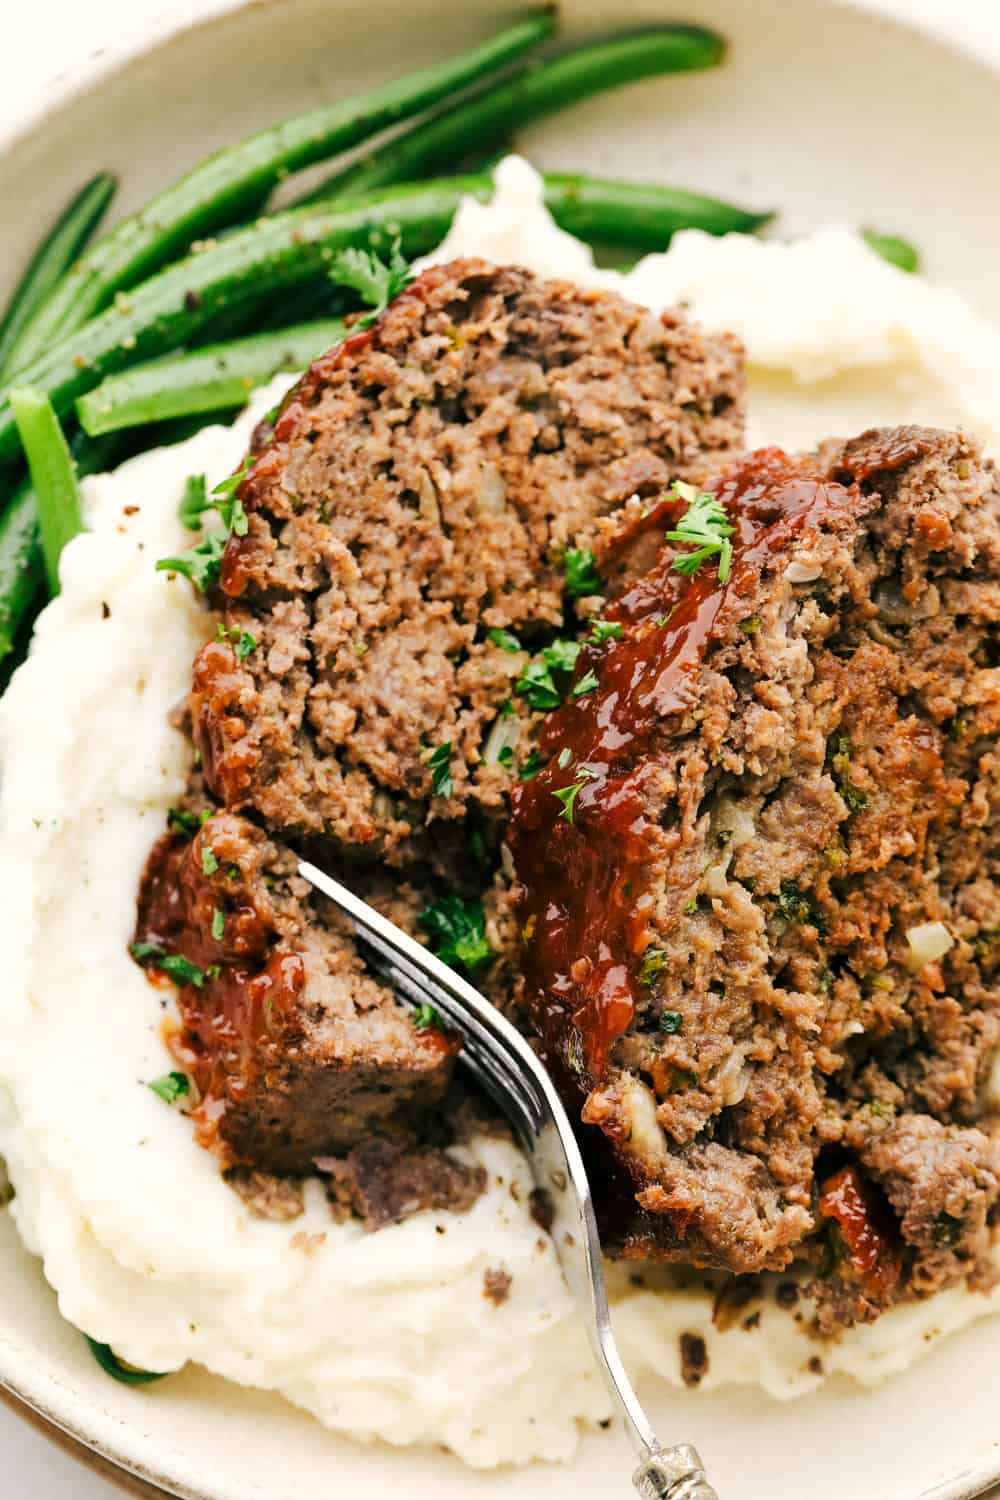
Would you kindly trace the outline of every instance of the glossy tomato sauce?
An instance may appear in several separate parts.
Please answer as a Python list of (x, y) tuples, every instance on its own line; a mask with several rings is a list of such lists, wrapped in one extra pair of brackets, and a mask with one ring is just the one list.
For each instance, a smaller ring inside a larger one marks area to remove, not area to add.
[[(542, 728), (540, 746), (548, 761), (536, 777), (514, 787), (509, 840), (520, 885), (527, 1003), (551, 1055), (600, 1082), (613, 1042), (627, 1030), (635, 1013), (639, 965), (649, 941), (646, 914), (635, 897), (648, 885), (643, 876), (651, 826), (644, 811), (642, 776), (654, 731), (694, 703), (697, 677), (707, 651), (719, 634), (723, 608), (729, 621), (775, 549), (786, 547), (795, 535), (854, 504), (855, 493), (807, 463), (772, 447), (752, 453), (726, 471), (714, 491), (734, 529), (731, 572), (723, 584), (714, 557), (688, 577), (672, 568), (683, 548), (666, 545), (650, 572), (602, 613), (604, 618), (622, 623), (622, 638), (581, 651), (576, 666), (577, 679), (593, 669), (599, 686), (553, 711)], [(671, 496), (653, 507), (642, 524), (670, 530), (686, 506)], [(578, 784), (570, 820), (556, 793)]]

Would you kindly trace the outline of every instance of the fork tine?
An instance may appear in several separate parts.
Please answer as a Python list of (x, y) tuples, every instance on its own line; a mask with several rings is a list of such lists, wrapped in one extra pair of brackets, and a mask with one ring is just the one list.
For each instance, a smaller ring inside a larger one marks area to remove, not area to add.
[(476, 1032), (470, 1030), (468, 1021), (454, 1005), (441, 1002), (439, 992), (428, 982), (420, 982), (404, 971), (368, 939), (359, 935), (359, 948), (373, 969), (416, 1006), (426, 1002), (440, 1006), (441, 1014), (463, 1037), (461, 1061), (474, 1064), (478, 1075), (488, 1075), (491, 1081), (490, 1093), (497, 1098), (505, 1113), (509, 1113), (512, 1102), (518, 1107), (520, 1128), (529, 1132), (537, 1131), (539, 1124), (534, 1102), (524, 1089), (518, 1076), (510, 1066), (506, 1055), (488, 1037), (484, 1039)]
[(554, 1107), (561, 1112), (562, 1107), (536, 1055), (507, 1019), (471, 985), (450, 969), (431, 952), (402, 931), (342, 884), (307, 862), (300, 862), (299, 873), (349, 915), (356, 928), (411, 975), (416, 983), (433, 982), (436, 989), (443, 992), (440, 1008), (458, 1016), (460, 1029), (464, 1029), (473, 1019), (492, 1041), (514, 1056), (530, 1081), (532, 1098), (541, 1117)]

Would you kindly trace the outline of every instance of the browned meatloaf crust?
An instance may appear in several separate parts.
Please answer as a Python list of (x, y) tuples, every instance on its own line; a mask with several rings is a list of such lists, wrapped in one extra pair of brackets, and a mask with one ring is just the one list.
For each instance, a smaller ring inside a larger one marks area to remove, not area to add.
[[(736, 450), (743, 437), (743, 375), (737, 341), (706, 337), (676, 312), (656, 316), (619, 298), (468, 260), (428, 271), (368, 331), (356, 334), (319, 362), (290, 395), (240, 488), (250, 529), (229, 541), (221, 577), (222, 638), (209, 640), (195, 662), (190, 722), (201, 758), (189, 810), (221, 808), (196, 835), (174, 829), (153, 852), (140, 903), (138, 939), (197, 964), (203, 979), (180, 990), (183, 1030), (172, 1046), (198, 1088), (195, 1115), (200, 1137), (230, 1165), (307, 1173), (315, 1160), (377, 1137), (413, 1142), (447, 1089), (456, 1047), (434, 1025), (420, 1025), (363, 967), (333, 911), (298, 879), (290, 847), (310, 853), (413, 931), (420, 910), (447, 899), (485, 904), (484, 941), (498, 958), (476, 968), (477, 981), (499, 997), (507, 990), (516, 937), (499, 850), (509, 785), (527, 758), (539, 711), (514, 688), (538, 644), (580, 630), (576, 601), (566, 593), (565, 550), (599, 544), (599, 521), (634, 493), (653, 495), (674, 478), (697, 479)], [(416, 1201), (403, 1169), (393, 1168), (393, 1190), (356, 1191), (352, 1200), (370, 1221), (384, 1215), (386, 1202)], [(447, 745), (447, 777), (433, 793), (429, 752)], [(258, 643), (244, 660), (233, 647), (244, 630)], [(388, 858), (398, 869), (399, 888), (377, 870)]]
[[(962, 1278), (981, 1286), (991, 1280), (990, 1227), (998, 1212), (1000, 1133), (986, 1087), (1000, 1037), (997, 730), (1000, 705), (1000, 482), (973, 442), (959, 434), (910, 428), (873, 431), (799, 459), (769, 449), (737, 462), (714, 488), (736, 527), (732, 577), (722, 586), (713, 560), (687, 579), (674, 570), (675, 544), (605, 614), (622, 623), (621, 638), (583, 652), (575, 671), (596, 673), (597, 688), (551, 714), (540, 735), (546, 768), (515, 789), (510, 842), (522, 884), (527, 1005), (566, 1097), (601, 1134), (618, 1189), (606, 1225), (610, 1245), (627, 1256), (658, 1256), (748, 1273), (812, 1259), (823, 1326), (869, 1318), (901, 1295), (922, 1295)], [(661, 534), (673, 506), (659, 505), (641, 523)], [(554, 793), (578, 785), (571, 818)], [(927, 956), (923, 926), (943, 942)]]

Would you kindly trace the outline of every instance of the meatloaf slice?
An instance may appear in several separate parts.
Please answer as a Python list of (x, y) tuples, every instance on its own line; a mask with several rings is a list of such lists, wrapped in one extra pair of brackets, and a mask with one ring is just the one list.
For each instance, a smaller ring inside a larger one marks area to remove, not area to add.
[(512, 718), (503, 745), (526, 739), (531, 709), (513, 690), (533, 648), (562, 626), (578, 595), (601, 587), (581, 565), (567, 590), (567, 562), (591, 547), (599, 520), (634, 495), (653, 496), (676, 478), (698, 481), (736, 450), (744, 432), (741, 348), (729, 335), (707, 337), (676, 311), (655, 315), (615, 295), (539, 279), (525, 270), (465, 260), (430, 269), (401, 294), (371, 329), (357, 333), (316, 363), (288, 398), (239, 491), (250, 522), (245, 535), (230, 537), (220, 575), (229, 636), (250, 630), (259, 647), (242, 662), (225, 642), (211, 641), (194, 664), (193, 731), (211, 790), (229, 810), (252, 810), (273, 829), (326, 838), (405, 863), (430, 822), (457, 821), (474, 809), (500, 820), (511, 776), (489, 740), (503, 705)]
[(242, 817), (219, 812), (205, 821), (194, 836), (168, 833), (153, 849), (140, 893), (137, 944), (154, 969), (161, 955), (181, 956), (189, 967), (169, 970), (178, 981), (181, 1028), (171, 1036), (172, 1051), (195, 1085), (194, 1117), (200, 1142), (218, 1152), (226, 1166), (248, 1165), (280, 1173), (309, 1173), (315, 1159), (379, 1135), (413, 1142), (421, 1120), (445, 1097), (459, 1046), (435, 1024), (426, 1025), (366, 972), (334, 908), (297, 877), (294, 857)]
[[(828, 1324), (872, 1317), (891, 1301), (970, 1276), (981, 1284), (992, 1275), (989, 1227), (997, 1216), (1000, 1139), (986, 1084), (1000, 1039), (1000, 781), (996, 742), (1000, 705), (1000, 481), (965, 435), (907, 427), (873, 431), (799, 459), (766, 449), (733, 464), (713, 488), (735, 530), (729, 580), (711, 556), (686, 577), (674, 567), (685, 546), (667, 543), (650, 569), (605, 613), (622, 631), (579, 656), (576, 681), (593, 672), (597, 684), (550, 715), (540, 736), (546, 767), (514, 790), (510, 840), (521, 889), (527, 1009), (566, 1097), (603, 1138), (622, 1191), (609, 1208), (608, 1241), (625, 1255), (654, 1255), (748, 1273), (813, 1258)], [(640, 522), (659, 537), (684, 507), (673, 495)]]

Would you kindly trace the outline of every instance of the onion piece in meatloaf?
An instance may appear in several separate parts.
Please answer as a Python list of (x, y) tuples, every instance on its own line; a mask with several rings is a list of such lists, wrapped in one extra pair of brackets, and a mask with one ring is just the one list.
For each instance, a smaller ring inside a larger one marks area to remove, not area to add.
[[(958, 434), (909, 428), (871, 431), (803, 458), (763, 449), (733, 464), (713, 488), (735, 530), (728, 582), (710, 557), (686, 578), (673, 565), (689, 547), (668, 542), (653, 567), (606, 612), (622, 633), (581, 653), (575, 671), (595, 674), (597, 687), (551, 714), (540, 733), (546, 768), (514, 790), (510, 840), (521, 884), (528, 1011), (566, 1098), (595, 1130), (600, 1176), (617, 1184), (605, 1207), (607, 1243), (619, 1252), (755, 1273), (812, 1258), (823, 1325), (870, 1318), (894, 1300), (962, 1280), (984, 1286), (994, 1277), (990, 1227), (998, 1212), (1000, 1133), (986, 1087), (1000, 1037), (1000, 818), (996, 738), (1000, 708), (1000, 481), (970, 439)], [(642, 522), (661, 538), (683, 506), (672, 496)]]
[[(180, 989), (183, 1030), (173, 1046), (200, 1090), (195, 1115), (201, 1139), (230, 1163), (294, 1173), (376, 1136), (412, 1141), (444, 1096), (456, 1047), (434, 1024), (421, 1026), (361, 965), (348, 932), (295, 875), (292, 849), (309, 852), (413, 931), (420, 908), (443, 897), (486, 898), (488, 938), (509, 956), (475, 972), (477, 981), (500, 998), (508, 987), (515, 941), (506, 880), (497, 870), (509, 788), (528, 758), (540, 710), (516, 685), (540, 645), (583, 632), (579, 592), (594, 585), (586, 555), (623, 501), (657, 495), (675, 478), (698, 481), (735, 452), (743, 438), (743, 370), (738, 341), (704, 335), (676, 311), (655, 315), (622, 299), (471, 260), (426, 271), (377, 321), (318, 361), (287, 399), (239, 488), (250, 528), (228, 542), (221, 574), (222, 631), (201, 650), (195, 664), (190, 723), (201, 760), (188, 804), (194, 813), (206, 806), (200, 778), (221, 808), (196, 836), (172, 833), (155, 850), (143, 885), (138, 938), (198, 964), (203, 978)], [(566, 587), (571, 549), (578, 549), (576, 589)], [(235, 649), (244, 632), (257, 643), (248, 656)]]

